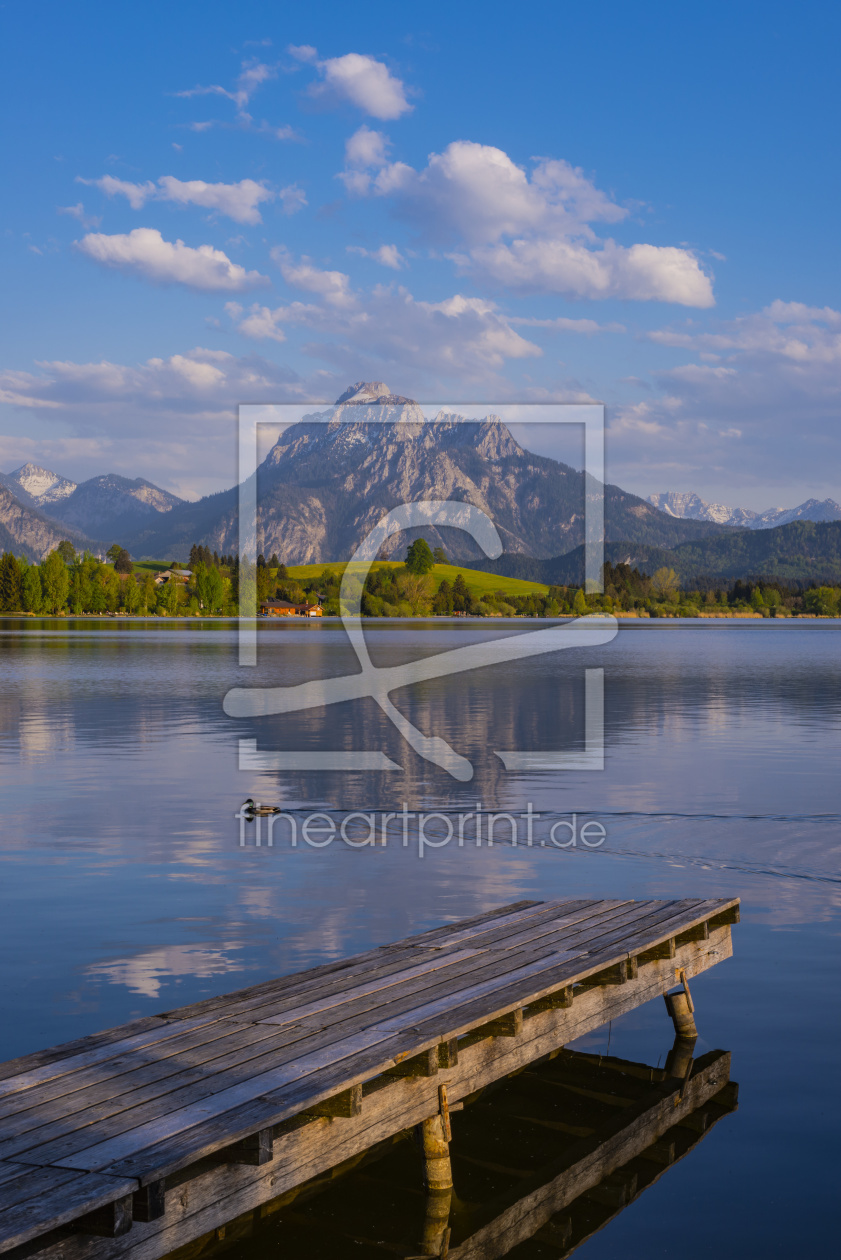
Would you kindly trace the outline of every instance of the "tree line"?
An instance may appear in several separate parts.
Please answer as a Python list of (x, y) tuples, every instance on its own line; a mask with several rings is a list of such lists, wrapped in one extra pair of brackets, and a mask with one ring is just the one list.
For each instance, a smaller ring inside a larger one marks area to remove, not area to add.
[[(604, 564), (604, 593), (587, 593), (579, 586), (552, 585), (544, 592), (514, 593), (503, 588), (479, 592), (461, 572), (452, 579), (436, 576), (435, 567), (448, 561), (440, 547), (434, 553), (423, 538), (411, 543), (404, 565), (374, 565), (356, 594), (363, 617), (450, 616), (454, 615), (551, 617), (623, 612), (652, 617), (685, 617), (755, 613), (768, 617), (808, 615), (834, 618), (841, 613), (841, 588), (768, 578), (740, 579), (725, 587), (699, 581), (697, 589), (683, 589), (673, 569), (661, 568), (650, 575), (624, 564)], [(107, 564), (87, 552), (80, 554), (65, 540), (38, 565), (6, 551), (0, 559), (0, 612), (21, 612), (39, 615), (177, 615), (237, 616), (241, 572), (255, 577), (258, 602), (273, 597), (294, 603), (321, 602), (325, 615), (339, 614), (342, 571), (326, 566), (320, 573), (304, 579), (293, 577), (278, 557), (259, 555), (254, 566), (244, 557), (220, 554), (196, 543), (191, 547), (187, 580), (175, 576), (158, 585), (151, 570), (136, 571), (127, 550), (116, 544), (107, 552)], [(169, 569), (182, 571), (182, 565), (172, 560)]]

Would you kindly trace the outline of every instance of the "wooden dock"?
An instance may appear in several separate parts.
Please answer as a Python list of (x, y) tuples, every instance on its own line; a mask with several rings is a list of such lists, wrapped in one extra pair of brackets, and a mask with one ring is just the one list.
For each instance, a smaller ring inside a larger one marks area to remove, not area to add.
[[(213, 1260), (234, 1246), (257, 1255), (281, 1255), (287, 1260), (348, 1260), (435, 1255), (454, 1260), (499, 1260), (508, 1255), (568, 1256), (688, 1156), (721, 1120), (737, 1110), (738, 1086), (729, 1079), (730, 1054), (715, 1050), (681, 1066), (685, 1074), (676, 1079), (673, 1054), (665, 1067), (563, 1049), (513, 1075), (466, 1098), (464, 1109), (453, 1116), (452, 1161), (456, 1191), (448, 1202), (426, 1201), (419, 1192), (417, 1151), (406, 1133), (246, 1214), (174, 1254), (171, 1260)], [(532, 1239), (539, 1249), (519, 1250)]]
[(521, 902), (362, 954), (143, 1020), (0, 1065), (0, 1251), (52, 1260), (96, 1260), (132, 1254), (132, 1260), (155, 1260), (415, 1125), (421, 1127), (428, 1189), (444, 1193), (449, 1164), (450, 1107), (643, 1003), (681, 986), (667, 1002), (677, 1030), (686, 1037), (694, 1029), (687, 981), (731, 955), (730, 925), (738, 920), (738, 899), (677, 901), (607, 901)]

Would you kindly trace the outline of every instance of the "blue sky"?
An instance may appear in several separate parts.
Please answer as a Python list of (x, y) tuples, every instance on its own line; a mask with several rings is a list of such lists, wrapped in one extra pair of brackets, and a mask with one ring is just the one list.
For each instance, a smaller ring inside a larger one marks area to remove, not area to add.
[(353, 379), (380, 379), (411, 397), (495, 402), (599, 399), (608, 405), (608, 477), (638, 494), (674, 488), (755, 509), (841, 493), (838, 476), (841, 321), (838, 287), (838, 9), (828, 5), (607, 3), (366, 5), (233, 3), (32, 3), (3, 6), (5, 107), (4, 320), (0, 470), (33, 459), (77, 479), (108, 471), (139, 475), (190, 497), (233, 483), (236, 403), (333, 399)]

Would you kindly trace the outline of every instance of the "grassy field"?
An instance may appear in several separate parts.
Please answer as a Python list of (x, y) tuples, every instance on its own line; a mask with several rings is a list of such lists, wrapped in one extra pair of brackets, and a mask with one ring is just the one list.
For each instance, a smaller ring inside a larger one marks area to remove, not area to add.
[(151, 561), (147, 560), (141, 561), (132, 560), (134, 572), (140, 574), (150, 573), (154, 574), (166, 570), (169, 566), (169, 562), (163, 561)]
[[(489, 592), (502, 591), (511, 595), (546, 594), (549, 588), (543, 584), (491, 574), (461, 566), (436, 564), (431, 572), (436, 587), (444, 577), (452, 584), (457, 574), (461, 573), (471, 592), (478, 596)], [(287, 567), (290, 577), (304, 580), (319, 576), (326, 567), (334, 572), (342, 573), (348, 565), (344, 562), (329, 564), (324, 563)], [(377, 561), (371, 568), (403, 568), (402, 562), (388, 561)], [(364, 566), (355, 566), (361, 570)]]

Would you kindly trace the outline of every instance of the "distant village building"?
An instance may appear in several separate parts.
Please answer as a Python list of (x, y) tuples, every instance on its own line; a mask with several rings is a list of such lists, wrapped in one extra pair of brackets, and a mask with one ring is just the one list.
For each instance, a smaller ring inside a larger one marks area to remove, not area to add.
[(193, 575), (191, 570), (171, 569), (168, 569), (155, 575), (154, 581), (157, 586), (169, 581), (172, 578), (187, 583)]
[(323, 615), (319, 604), (305, 603), (296, 604), (282, 599), (266, 599), (260, 602), (260, 615), (267, 616), (292, 616), (319, 617)]

